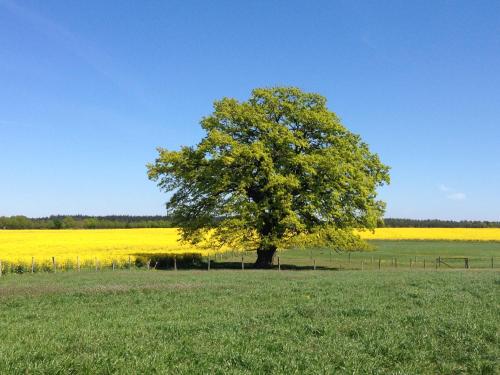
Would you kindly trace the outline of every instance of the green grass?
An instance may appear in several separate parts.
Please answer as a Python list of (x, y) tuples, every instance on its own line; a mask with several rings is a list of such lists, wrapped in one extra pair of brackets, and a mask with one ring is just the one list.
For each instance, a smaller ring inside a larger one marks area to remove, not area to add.
[[(500, 244), (488, 243), (413, 242), (379, 242), (376, 252), (351, 254), (351, 264), (346, 255), (333, 254), (332, 261), (328, 250), (301, 251), (295, 250), (279, 254), (285, 266), (306, 269), (311, 266), (311, 259), (317, 261), (318, 271), (226, 270), (147, 271), (143, 270), (93, 271), (3, 275), (0, 279), (0, 374), (42, 373), (53, 374), (83, 373), (94, 374), (122, 373), (223, 374), (255, 373), (424, 374), (499, 374), (500, 273), (485, 266), (481, 269), (442, 269), (403, 266), (403, 258), (433, 259), (437, 256), (468, 256), (476, 260), (498, 255)], [(241, 255), (216, 262), (212, 267), (238, 265)], [(380, 271), (370, 263), (372, 257), (386, 261)], [(390, 261), (396, 255), (399, 260), (398, 267), (391, 266)], [(251, 254), (244, 260), (251, 262)], [(359, 271), (362, 262), (365, 271)]]
[(484, 242), (462, 241), (382, 241), (369, 241), (375, 248), (375, 254), (383, 256), (427, 256), (430, 258), (438, 256), (465, 256), (473, 258), (471, 259), (486, 257), (486, 258), (495, 257), (500, 257), (500, 242)]
[[(500, 242), (471, 242), (449, 241), (370, 241), (374, 250), (367, 252), (338, 253), (327, 249), (302, 250), (298, 249), (284, 251), (279, 253), (280, 261), (284, 268), (291, 267), (312, 268), (315, 262), (317, 267), (340, 269), (369, 269), (378, 270), (380, 258), (380, 269), (391, 269), (410, 268), (411, 259), (411, 268), (416, 270), (424, 269), (424, 260), (426, 269), (434, 268), (438, 257), (446, 258), (446, 264), (441, 264), (440, 268), (464, 269), (464, 259), (449, 259), (452, 258), (465, 257), (469, 258), (469, 267), (475, 269), (491, 268), (491, 261), (493, 256), (493, 265), (495, 269), (500, 269)], [(234, 255), (229, 254), (223, 258), (224, 262), (241, 262), (241, 254)], [(255, 259), (255, 254), (252, 252), (244, 254), (245, 262), (252, 263)]]
[(499, 356), (498, 323), (500, 277), (493, 271), (424, 271), (420, 272), (368, 271), (233, 271), (119, 271), (4, 276), (0, 283), (0, 373), (271, 373), (429, 373), (496, 373)]

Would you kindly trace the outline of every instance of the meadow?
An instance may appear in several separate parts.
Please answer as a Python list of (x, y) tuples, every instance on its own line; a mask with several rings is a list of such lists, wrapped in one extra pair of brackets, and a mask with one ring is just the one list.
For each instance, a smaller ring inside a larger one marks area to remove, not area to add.
[(352, 374), (498, 374), (499, 347), (498, 324), (500, 277), (493, 271), (390, 271), (372, 272), (350, 271), (230, 271), (147, 271), (143, 269), (134, 271), (63, 273), (4, 277), (0, 282), (0, 373), (155, 373), (190, 374), (215, 373), (225, 374), (284, 373), (316, 374), (321, 373)]
[[(117, 268), (128, 267), (129, 258), (133, 263), (140, 254), (182, 254), (188, 252), (200, 253), (204, 256), (218, 257), (228, 261), (238, 261), (243, 255), (248, 263), (253, 261), (253, 252), (235, 254), (231, 252), (221, 253), (210, 252), (204, 249), (195, 248), (178, 242), (178, 230), (173, 228), (161, 229), (113, 229), (91, 230), (0, 230), (0, 259), (4, 272), (8, 269), (30, 269), (33, 260), (36, 270), (49, 270), (53, 269), (52, 256), (56, 261), (56, 267), (62, 269), (75, 268), (78, 262), (83, 267), (110, 267), (114, 262)], [(350, 255), (326, 251), (315, 251), (318, 255), (310, 259), (309, 266), (315, 259), (319, 266), (335, 266), (335, 259), (343, 263), (344, 267), (354, 266), (354, 260), (363, 261), (371, 266), (381, 258), (381, 265), (386, 266), (395, 257), (405, 257), (400, 265), (408, 264), (410, 256), (414, 258), (415, 265), (421, 264), (426, 256), (431, 263), (437, 256), (465, 256), (479, 258), (470, 265), (478, 267), (487, 266), (491, 261), (490, 257), (497, 257), (500, 244), (500, 228), (488, 229), (452, 228), (379, 228), (374, 234), (370, 232), (361, 232), (361, 236), (374, 244), (375, 252), (365, 253), (353, 253), (351, 263), (343, 260)], [(301, 250), (293, 250), (280, 254), (283, 261), (288, 258), (295, 261), (302, 259), (301, 253), (296, 256)], [(362, 266), (356, 263), (356, 267)]]

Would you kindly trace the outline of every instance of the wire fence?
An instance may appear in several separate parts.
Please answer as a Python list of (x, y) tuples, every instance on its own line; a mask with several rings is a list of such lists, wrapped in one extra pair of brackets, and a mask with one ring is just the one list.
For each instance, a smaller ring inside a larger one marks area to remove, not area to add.
[[(488, 256), (411, 255), (396, 255), (359, 252), (339, 252), (324, 250), (318, 251), (281, 251), (276, 253), (272, 264), (269, 268), (279, 270), (356, 270), (365, 271), (388, 270), (431, 270), (498, 269), (500, 265), (500, 257)], [(91, 271), (96, 272), (108, 270), (114, 271), (139, 269), (144, 270), (167, 270), (190, 269), (206, 270), (227, 269), (237, 269), (246, 270), (253, 269), (257, 256), (256, 252), (230, 252), (216, 252), (203, 256), (197, 254), (160, 256), (154, 254), (150, 257), (143, 255), (139, 257), (133, 256), (114, 260), (94, 258), (90, 259), (59, 259), (53, 257), (39, 261), (33, 256), (29, 262), (0, 261), (0, 277), (10, 274), (28, 274), (44, 272), (51, 273), (74, 271)]]
[[(307, 256), (293, 252), (284, 251), (276, 254), (274, 261), (273, 268), (289, 269), (344, 270), (390, 270), (403, 269), (407, 270), (430, 269), (493, 269), (500, 268), (500, 256), (482, 256), (418, 255), (378, 255), (374, 253), (352, 252), (337, 252), (333, 251), (309, 252)], [(222, 263), (227, 262), (238, 262), (242, 256), (244, 262), (252, 264), (256, 259), (256, 253), (247, 252), (242, 254), (232, 253), (216, 255), (212, 257)]]

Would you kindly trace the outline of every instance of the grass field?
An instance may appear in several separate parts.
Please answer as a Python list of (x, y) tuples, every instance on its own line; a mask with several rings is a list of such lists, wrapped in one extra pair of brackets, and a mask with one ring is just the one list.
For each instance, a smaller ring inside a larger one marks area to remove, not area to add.
[[(303, 250), (297, 249), (280, 252), (280, 261), (284, 264), (299, 265), (305, 267), (312, 267), (315, 260), (317, 267), (352, 269), (378, 269), (378, 263), (380, 259), (382, 269), (406, 268), (423, 269), (425, 264), (426, 269), (435, 267), (436, 258), (442, 257), (449, 266), (441, 263), (441, 268), (464, 268), (464, 260), (460, 257), (468, 257), (470, 268), (491, 268), (493, 257), (493, 268), (500, 268), (500, 242), (445, 241), (426, 241), (422, 240), (406, 241), (398, 241), (392, 240), (378, 241), (369, 241), (375, 250), (367, 252), (338, 253), (325, 249)], [(253, 260), (253, 254), (248, 256), (249, 260)]]
[(430, 271), (414, 272), (392, 271), (371, 272), (349, 271), (210, 271), (123, 271), (41, 274), (5, 277), (0, 280), (0, 373), (173, 373), (197, 374), (208, 373), (249, 373), (436, 374), (493, 374), (499, 372), (499, 274), (492, 271)]

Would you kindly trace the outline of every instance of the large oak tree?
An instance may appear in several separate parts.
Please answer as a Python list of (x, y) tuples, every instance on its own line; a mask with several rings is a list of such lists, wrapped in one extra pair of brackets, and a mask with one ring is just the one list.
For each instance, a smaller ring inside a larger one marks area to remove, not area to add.
[(305, 92), (293, 87), (254, 89), (250, 99), (242, 102), (229, 97), (215, 102), (213, 114), (200, 120), (206, 135), (195, 147), (182, 147), (178, 152), (160, 148), (157, 160), (148, 166), (149, 178), (156, 181), (161, 189), (172, 193), (167, 206), (174, 223), (181, 228), (182, 239), (195, 244), (208, 242), (212, 246), (257, 250), (257, 267), (271, 266), (276, 249), (294, 246), (330, 246), (347, 250), (362, 246), (361, 240), (353, 233), (355, 229), (373, 229), (383, 215), (385, 204), (376, 199), (376, 188), (389, 182), (388, 169), (358, 136), (345, 128), (335, 114), (328, 110), (324, 96)]

